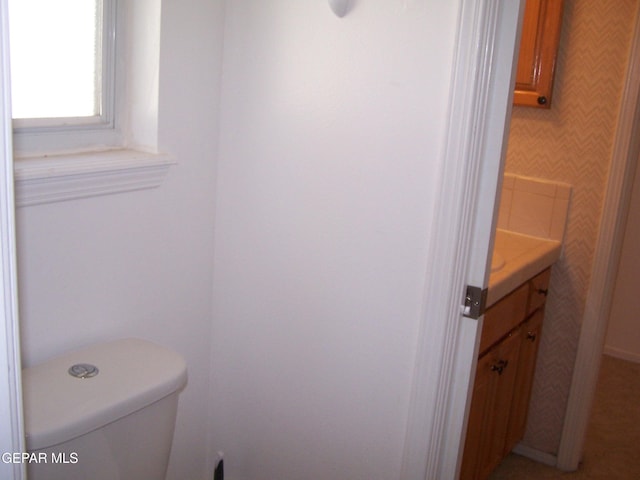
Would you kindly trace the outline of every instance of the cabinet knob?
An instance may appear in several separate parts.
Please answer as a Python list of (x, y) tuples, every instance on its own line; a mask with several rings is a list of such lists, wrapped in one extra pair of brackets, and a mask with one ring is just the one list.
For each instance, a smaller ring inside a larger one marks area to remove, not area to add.
[(506, 368), (508, 364), (508, 360), (499, 360), (498, 362), (491, 366), (491, 371), (497, 372), (499, 376), (500, 375), (501, 375)]
[(538, 288), (537, 293), (546, 297), (548, 294), (548, 289), (539, 289)]
[(526, 339), (532, 341), (530, 342), (535, 342), (535, 341), (537, 337), (536, 333), (530, 332), (528, 332), (526, 336)]
[(544, 96), (539, 96), (537, 99), (538, 104), (541, 105), (545, 105), (547, 102), (547, 98)]

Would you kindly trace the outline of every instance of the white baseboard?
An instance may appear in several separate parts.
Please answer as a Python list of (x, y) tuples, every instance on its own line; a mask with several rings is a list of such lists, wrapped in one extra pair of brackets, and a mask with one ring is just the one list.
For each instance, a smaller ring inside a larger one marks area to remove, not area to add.
[(640, 363), (640, 353), (630, 352), (612, 347), (608, 346), (604, 346), (604, 354), (617, 358), (625, 360), (636, 363)]

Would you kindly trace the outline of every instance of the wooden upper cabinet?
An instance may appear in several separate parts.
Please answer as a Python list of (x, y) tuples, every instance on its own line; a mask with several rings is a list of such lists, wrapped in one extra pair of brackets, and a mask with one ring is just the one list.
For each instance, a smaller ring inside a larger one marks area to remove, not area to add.
[(554, 74), (561, 29), (563, 4), (563, 0), (526, 0), (516, 78), (516, 84), (514, 98), (514, 105), (549, 108), (551, 103)]

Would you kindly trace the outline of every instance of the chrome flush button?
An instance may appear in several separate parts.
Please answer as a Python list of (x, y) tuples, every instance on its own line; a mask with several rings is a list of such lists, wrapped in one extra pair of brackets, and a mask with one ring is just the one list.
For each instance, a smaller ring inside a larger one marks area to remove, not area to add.
[(99, 369), (95, 366), (90, 364), (75, 364), (69, 368), (68, 373), (72, 376), (78, 378), (90, 378), (95, 376), (99, 373)]

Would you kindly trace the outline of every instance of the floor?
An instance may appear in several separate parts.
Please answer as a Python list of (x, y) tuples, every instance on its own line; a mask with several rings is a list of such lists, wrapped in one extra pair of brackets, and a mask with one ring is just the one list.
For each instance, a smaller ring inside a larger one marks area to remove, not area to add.
[(603, 358), (597, 391), (586, 441), (583, 461), (576, 472), (563, 472), (514, 454), (509, 455), (488, 479), (490, 480), (592, 479), (613, 480), (640, 480), (640, 364), (625, 361), (605, 355)]

